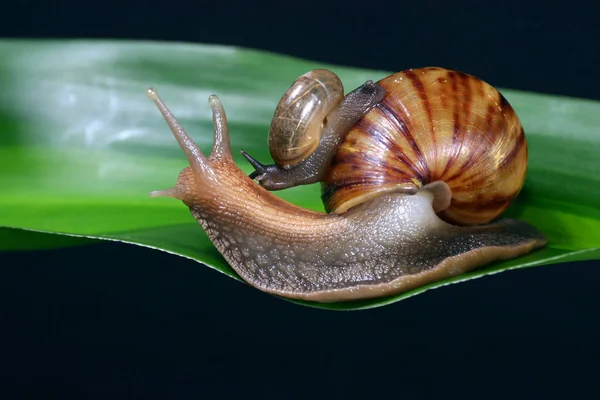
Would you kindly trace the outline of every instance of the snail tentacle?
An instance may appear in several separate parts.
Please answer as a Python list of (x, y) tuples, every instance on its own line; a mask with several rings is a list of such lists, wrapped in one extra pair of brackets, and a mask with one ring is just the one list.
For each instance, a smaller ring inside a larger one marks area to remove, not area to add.
[(352, 208), (342, 215), (330, 214), (304, 209), (283, 200), (260, 186), (239, 169), (231, 157), (226, 117), (223, 107), (216, 96), (210, 99), (215, 127), (213, 153), (207, 158), (183, 131), (173, 116), (154, 92), (154, 99), (191, 164), (181, 172), (173, 191), (167, 194), (183, 201), (227, 262), (249, 284), (263, 291), (291, 298), (325, 302), (350, 300), (396, 294), (450, 276), (456, 275), (497, 260), (516, 257), (544, 244), (545, 238), (525, 222), (508, 220), (483, 226), (458, 227), (444, 222), (435, 213), (433, 203), (443, 208), (448, 201), (449, 189), (445, 183), (426, 186), (414, 194), (397, 193), (387, 194)]
[(347, 94), (340, 104), (331, 111), (324, 122), (323, 131), (318, 147), (305, 159), (297, 165), (287, 168), (275, 164), (263, 165), (243, 150), (242, 154), (256, 170), (249, 177), (257, 180), (260, 185), (271, 191), (280, 190), (295, 186), (315, 183), (322, 179), (327, 170), (327, 166), (331, 161), (338, 146), (352, 127), (359, 120), (384, 98), (386, 93), (385, 89), (372, 81), (367, 81), (356, 89)]
[(194, 201), (197, 197), (211, 196), (210, 192), (203, 191), (205, 186), (210, 187), (214, 185), (217, 179), (215, 165), (235, 165), (232, 154), (228, 126), (225, 111), (219, 98), (215, 95), (209, 96), (209, 104), (212, 110), (214, 131), (214, 139), (212, 151), (209, 157), (205, 156), (201, 150), (189, 136), (159, 96), (155, 89), (149, 88), (146, 93), (155, 103), (188, 159), (190, 166), (181, 171), (178, 181), (172, 188), (149, 192), (151, 197), (166, 196), (176, 198), (187, 204)]
[(255, 170), (250, 175), (249, 173), (249, 178), (252, 179), (256, 179), (254, 178), (260, 177), (266, 173), (267, 173), (267, 169), (272, 166), (262, 164), (257, 160), (251, 156), (245, 151), (244, 150), (240, 150), (240, 154), (250, 163)]
[(209, 103), (212, 109), (214, 130), (214, 142), (211, 156), (227, 160), (233, 162), (228, 126), (223, 106), (219, 98), (215, 95), (211, 95), (209, 98)]
[(146, 94), (155, 103), (179, 144), (184, 151), (188, 160), (193, 167), (199, 170), (207, 168), (207, 159), (198, 146), (196, 145), (176, 119), (169, 109), (164, 103), (154, 88), (148, 88)]

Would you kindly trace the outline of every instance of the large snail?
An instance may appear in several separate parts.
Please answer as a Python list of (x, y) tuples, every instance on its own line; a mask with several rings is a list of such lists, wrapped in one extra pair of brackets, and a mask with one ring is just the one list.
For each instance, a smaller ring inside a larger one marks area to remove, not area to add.
[[(256, 171), (247, 177), (233, 162), (225, 112), (219, 99), (214, 95), (209, 98), (214, 124), (214, 147), (207, 158), (184, 131), (153, 88), (147, 94), (155, 102), (191, 164), (181, 172), (176, 185), (169, 189), (151, 192), (151, 196), (169, 196), (182, 200), (229, 264), (249, 284), (261, 290), (284, 297), (324, 302), (341, 301), (392, 295), (486, 265), (493, 261), (514, 258), (546, 245), (545, 236), (522, 220), (497, 219), (519, 192), (524, 182), (527, 162), (527, 146), (523, 128), (512, 107), (496, 89), (471, 75), (440, 68), (426, 68), (401, 71), (376, 82), (369, 81), (344, 96), (342, 82), (329, 70), (313, 70), (297, 79), (281, 100), (275, 112), (269, 135), (269, 146), (275, 165), (263, 165), (242, 151)], [(283, 200), (268, 191), (321, 181), (325, 213), (304, 209)]]

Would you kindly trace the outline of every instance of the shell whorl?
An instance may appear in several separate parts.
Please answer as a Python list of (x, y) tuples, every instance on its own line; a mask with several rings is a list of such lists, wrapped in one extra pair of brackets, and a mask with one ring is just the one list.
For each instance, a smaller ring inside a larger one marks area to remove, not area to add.
[(299, 77), (281, 99), (274, 114), (270, 128), (268, 143), (271, 156), (275, 163), (282, 167), (287, 168), (297, 165), (312, 153), (319, 144), (325, 118), (330, 111), (344, 99), (343, 83), (333, 72), (323, 69), (317, 69), (308, 72)]
[(438, 214), (446, 221), (462, 225), (487, 223), (500, 215), (518, 194), (524, 182), (527, 164), (527, 145), (522, 126), (512, 107), (496, 89), (475, 77), (460, 72), (431, 67), (404, 71), (389, 76), (377, 82), (388, 91), (385, 98), (353, 127), (340, 146), (322, 183), (322, 199), (328, 212), (340, 213), (357, 204), (374, 197), (382, 192), (415, 191), (426, 184), (440, 180), (448, 184), (452, 192), (451, 205)]

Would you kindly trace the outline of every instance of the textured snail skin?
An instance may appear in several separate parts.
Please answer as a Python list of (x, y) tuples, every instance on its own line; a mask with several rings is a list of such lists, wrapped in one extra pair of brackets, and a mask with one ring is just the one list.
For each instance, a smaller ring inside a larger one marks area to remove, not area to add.
[[(319, 144), (310, 154), (293, 166), (287, 167), (278, 164), (264, 165), (259, 162), (242, 150), (241, 153), (256, 170), (249, 177), (255, 180), (265, 188), (272, 191), (285, 189), (293, 186), (309, 184), (321, 181), (327, 172), (327, 168), (335, 154), (338, 147), (350, 129), (366, 114), (386, 96), (385, 89), (371, 81), (367, 81), (356, 89), (347, 94), (338, 105), (326, 98), (315, 113), (328, 120), (323, 124)], [(286, 133), (290, 131), (289, 125), (280, 123), (272, 123), (269, 138), (271, 154), (276, 153), (281, 143), (276, 144), (272, 138), (287, 137)], [(280, 110), (282, 103), (286, 106), (289, 101), (288, 93), (297, 91), (293, 86), (283, 98), (274, 116), (275, 121), (287, 120), (287, 115), (281, 115)], [(298, 134), (293, 137), (302, 136)], [(325, 70), (316, 70), (320, 72)]]
[(448, 224), (436, 215), (432, 202), (439, 208), (447, 207), (451, 194), (446, 184), (439, 182), (425, 186), (414, 195), (398, 193), (388, 194), (355, 207), (343, 214), (329, 214), (303, 209), (274, 196), (243, 173), (233, 161), (224, 109), (215, 95), (208, 99), (213, 111), (214, 143), (211, 155), (207, 158), (189, 137), (154, 91), (150, 88), (147, 95), (154, 100), (191, 164), (181, 172), (176, 185), (169, 189), (151, 192), (151, 196), (169, 196), (179, 199), (186, 205), (225, 259), (246, 282), (263, 291), (291, 298), (325, 302), (340, 301), (392, 295), (479, 267), (492, 261), (517, 257), (545, 244), (544, 236), (527, 224), (519, 221), (507, 220), (483, 226), (461, 227)]

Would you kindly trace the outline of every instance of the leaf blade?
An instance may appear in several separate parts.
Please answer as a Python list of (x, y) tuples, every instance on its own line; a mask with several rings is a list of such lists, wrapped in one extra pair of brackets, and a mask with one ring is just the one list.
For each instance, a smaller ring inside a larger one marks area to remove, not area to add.
[[(241, 147), (264, 161), (269, 160), (265, 139), (272, 113), (282, 93), (297, 76), (317, 66), (336, 70), (347, 88), (354, 88), (369, 78), (375, 80), (388, 74), (383, 71), (369, 71), (321, 64), (263, 52), (216, 46), (145, 42), (1, 40), (0, 82), (6, 88), (0, 96), (0, 185), (6, 192), (0, 199), (0, 250), (79, 244), (91, 239), (115, 240), (156, 248), (196, 260), (239, 280), (183, 205), (171, 199), (149, 199), (147, 192), (171, 186), (186, 162), (157, 112), (145, 97), (146, 86), (156, 86), (196, 142), (206, 150), (212, 145), (212, 121), (207, 99), (211, 93), (219, 94), (227, 110), (236, 162), (246, 173), (251, 170), (238, 153)], [(600, 259), (600, 178), (595, 150), (600, 147), (600, 102), (501, 89), (522, 120), (528, 138), (530, 162), (524, 190), (505, 215), (527, 221), (546, 233), (550, 241), (547, 248), (518, 259), (500, 263), (390, 298), (329, 305), (309, 304), (330, 309), (360, 309), (388, 304), (443, 285), (512, 269), (566, 261)], [(276, 194), (301, 206), (322, 211), (318, 186), (312, 184)], [(47, 241), (32, 233), (31, 245), (9, 239), (16, 229), (60, 234), (82, 239)]]

